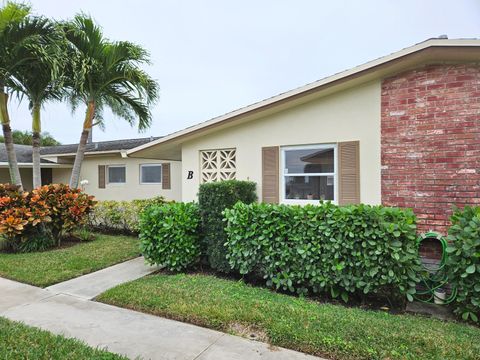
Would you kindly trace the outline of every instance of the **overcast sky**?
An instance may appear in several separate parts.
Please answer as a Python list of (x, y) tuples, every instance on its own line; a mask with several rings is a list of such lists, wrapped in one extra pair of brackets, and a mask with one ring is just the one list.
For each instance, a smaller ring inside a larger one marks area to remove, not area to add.
[[(218, 0), (86, 0), (76, 1), (54, 0), (35, 0), (31, 2), (36, 13), (59, 19), (66, 19), (81, 11), (91, 14), (103, 28), (106, 36), (113, 40), (128, 40), (142, 45), (151, 53), (152, 65), (146, 69), (160, 83), (161, 93), (159, 102), (152, 110), (154, 121), (152, 128), (140, 135), (123, 121), (106, 113), (106, 130), (94, 129), (94, 141), (164, 135), (197, 123), (399, 50), (429, 38), (445, 34), (452, 38), (480, 38), (480, 0), (365, 0), (361, 1), (253, 0), (232, 1)], [(48, 104), (43, 110), (43, 130), (49, 132), (63, 143), (77, 143), (84, 115), (84, 108), (73, 115), (65, 104)], [(11, 105), (12, 128), (25, 130), (30, 129), (31, 123), (26, 102), (19, 105), (13, 101)]]

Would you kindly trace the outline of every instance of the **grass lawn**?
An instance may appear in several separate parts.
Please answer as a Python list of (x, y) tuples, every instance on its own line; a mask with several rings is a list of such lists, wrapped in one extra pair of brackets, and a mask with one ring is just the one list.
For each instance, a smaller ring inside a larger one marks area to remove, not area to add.
[(480, 359), (480, 329), (459, 323), (443, 322), (425, 317), (409, 315), (394, 315), (377, 311), (369, 311), (329, 304), (320, 304), (316, 302), (272, 292), (268, 290), (247, 285), (240, 281), (232, 281), (205, 275), (165, 275), (161, 274), (146, 277), (111, 289), (99, 296), (97, 300), (108, 303), (240, 335), (247, 335), (253, 332), (259, 334), (261, 339), (275, 345), (334, 359)]
[(67, 359), (72, 360), (79, 359), (77, 360), (89, 359), (93, 360), (122, 359), (127, 358), (105, 351), (92, 348), (77, 340), (65, 338), (42, 330), (27, 326), (17, 322), (13, 322), (1, 317), (0, 318), (0, 359), (11, 359), (62, 360)]
[(18, 254), (0, 253), (0, 277), (3, 277), (37, 286), (44, 287), (104, 268), (135, 257), (139, 255), (138, 238), (127, 236), (114, 236), (98, 234), (96, 240), (77, 244), (70, 247), (41, 252)]

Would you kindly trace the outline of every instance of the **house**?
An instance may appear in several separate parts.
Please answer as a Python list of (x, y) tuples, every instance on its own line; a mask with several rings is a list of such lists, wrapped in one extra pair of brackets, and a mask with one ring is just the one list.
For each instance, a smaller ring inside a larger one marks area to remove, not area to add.
[[(303, 204), (324, 199), (340, 204), (363, 203), (413, 208), (418, 217), (420, 230), (432, 229), (445, 232), (452, 205), (480, 204), (480, 41), (467, 39), (454, 40), (439, 38), (426, 41), (381, 58), (174, 133), (126, 150), (127, 158), (152, 159), (166, 159), (182, 169), (172, 174), (171, 183), (181, 187), (182, 201), (196, 200), (199, 185), (204, 182), (231, 179), (251, 180), (257, 183), (260, 200), (271, 203)], [(96, 166), (91, 165), (87, 178), (94, 179)], [(121, 163), (120, 156), (112, 163)]]
[[(88, 145), (81, 178), (90, 181), (85, 190), (100, 199), (133, 199), (161, 195), (171, 200), (196, 201), (200, 183), (232, 179), (256, 181), (260, 200), (269, 203), (304, 204), (330, 200), (338, 204), (361, 203), (413, 208), (418, 217), (420, 231), (434, 230), (445, 233), (452, 206), (480, 205), (480, 40), (439, 38), (428, 40), (384, 57), (234, 111), (160, 138), (134, 139), (92, 143)], [(42, 165), (45, 181), (68, 182), (77, 144), (42, 148)], [(31, 155), (27, 147), (16, 146), (23, 178), (27, 188), (31, 185)], [(4, 152), (0, 147), (0, 182), (8, 179), (7, 166)]]
[[(180, 179), (181, 165), (179, 161), (165, 161), (160, 159), (136, 158), (127, 157), (126, 151), (159, 138), (140, 138), (87, 143), (85, 157), (82, 166), (80, 180), (87, 180), (88, 184), (83, 186), (86, 192), (93, 195), (99, 200), (128, 200), (163, 196), (169, 200), (181, 200), (181, 185), (180, 181), (172, 182), (170, 178)], [(42, 184), (55, 183), (68, 183), (69, 181), (78, 144), (41, 147), (41, 160)], [(30, 190), (32, 186), (32, 153), (31, 146), (15, 145), (16, 152), (22, 179), (25, 189)], [(0, 144), (0, 183), (9, 181), (9, 173), (4, 144)]]

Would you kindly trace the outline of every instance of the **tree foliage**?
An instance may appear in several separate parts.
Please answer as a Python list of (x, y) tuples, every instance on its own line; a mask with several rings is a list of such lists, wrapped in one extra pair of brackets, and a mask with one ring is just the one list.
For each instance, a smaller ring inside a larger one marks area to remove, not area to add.
[[(14, 130), (12, 133), (14, 144), (25, 145), (32, 145), (32, 132), (28, 131)], [(57, 140), (50, 134), (47, 132), (41, 132), (41, 146), (55, 146), (62, 144)], [(0, 143), (4, 143), (4, 137), (0, 135)]]

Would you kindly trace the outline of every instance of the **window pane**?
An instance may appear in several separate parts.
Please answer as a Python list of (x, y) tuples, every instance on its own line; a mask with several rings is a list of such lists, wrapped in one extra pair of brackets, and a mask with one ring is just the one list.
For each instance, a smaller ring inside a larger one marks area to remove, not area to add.
[(162, 178), (161, 165), (156, 165), (158, 166), (142, 166), (141, 169), (141, 182), (144, 183), (160, 183)]
[(108, 167), (109, 184), (110, 183), (125, 183), (126, 179), (126, 171), (125, 167)]
[(334, 200), (334, 180), (333, 176), (285, 176), (285, 199), (319, 200)]
[(334, 173), (334, 149), (329, 147), (328, 149), (290, 150), (285, 150), (285, 173)]

